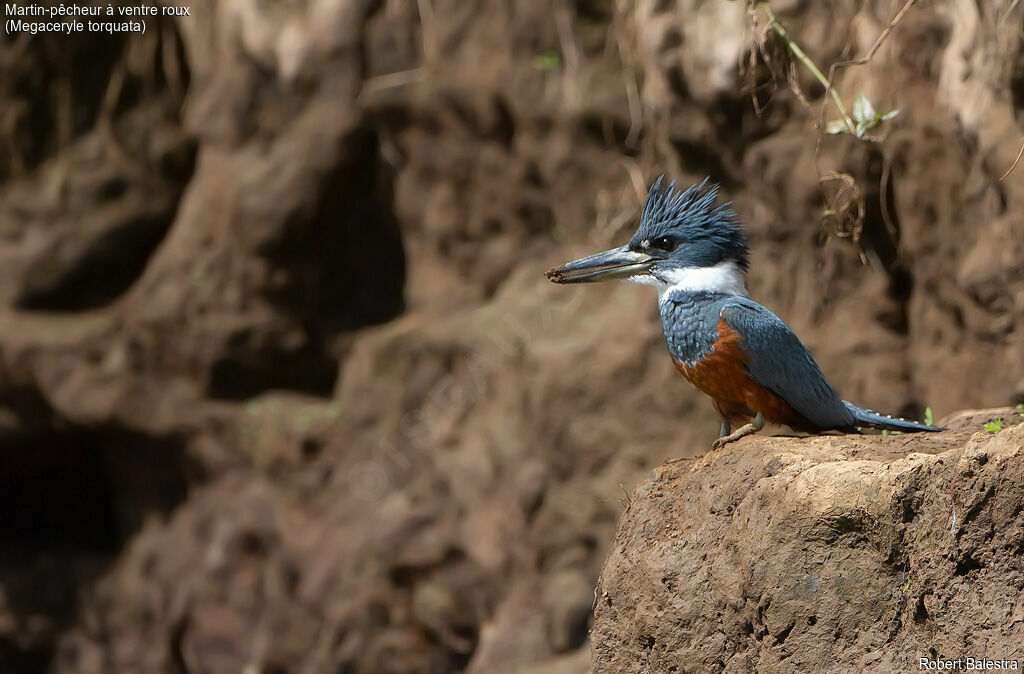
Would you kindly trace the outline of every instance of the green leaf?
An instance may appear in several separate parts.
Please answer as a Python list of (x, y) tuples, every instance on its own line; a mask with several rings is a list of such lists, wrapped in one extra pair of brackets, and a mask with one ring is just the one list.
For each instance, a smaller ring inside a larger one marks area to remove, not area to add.
[[(901, 113), (898, 109), (883, 113), (877, 112), (872, 102), (862, 94), (856, 98), (852, 107), (852, 118), (854, 125), (854, 134), (857, 138), (872, 141), (877, 140), (868, 136), (868, 132), (886, 121), (894, 118)], [(831, 128), (837, 122), (832, 122), (826, 130), (830, 133), (843, 133), (836, 125), (834, 132)]]
[(857, 123), (858, 127), (862, 124), (870, 124), (876, 121), (877, 114), (871, 101), (862, 94), (856, 98), (853, 104), (852, 111), (853, 120)]
[(838, 120), (833, 120), (827, 123), (825, 131), (829, 134), (836, 135), (850, 132), (844, 119), (836, 119)]
[(534, 69), (543, 72), (549, 72), (557, 69), (561, 63), (560, 53), (554, 49), (550, 49), (535, 55), (532, 60), (532, 65)]
[(933, 415), (931, 407), (926, 407), (924, 414), (923, 423), (929, 425), (933, 425)]
[(998, 433), (1002, 430), (1003, 422), (1003, 418), (998, 418), (993, 421), (985, 424), (984, 425), (984, 430), (988, 432), (994, 433)]

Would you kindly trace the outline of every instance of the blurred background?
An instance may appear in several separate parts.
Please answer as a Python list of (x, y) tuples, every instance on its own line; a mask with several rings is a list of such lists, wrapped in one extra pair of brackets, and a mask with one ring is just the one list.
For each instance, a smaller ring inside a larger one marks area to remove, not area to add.
[[(659, 462), (705, 452), (719, 426), (710, 404), (680, 378), (664, 350), (652, 291), (631, 284), (559, 288), (543, 279), (545, 268), (629, 238), (649, 183), (663, 172), (684, 185), (711, 176), (746, 224), (752, 248), (751, 292), (802, 336), (844, 398), (909, 417), (1024, 402), (1024, 161), (1007, 175), (1024, 141), (1024, 9), (1017, 0), (912, 2), (866, 63), (838, 69), (833, 82), (848, 111), (860, 94), (881, 114), (900, 113), (867, 131), (874, 141), (819, 131), (840, 116), (808, 69), (791, 59), (762, 7), (717, 0), (203, 0), (186, 17), (147, 19), (146, 34), (4, 34), (0, 56), (0, 672), (584, 673), (590, 670), (587, 639), (594, 585), (628, 492)], [(868, 54), (904, 0), (775, 1), (771, 5), (795, 42), (821, 67)]]

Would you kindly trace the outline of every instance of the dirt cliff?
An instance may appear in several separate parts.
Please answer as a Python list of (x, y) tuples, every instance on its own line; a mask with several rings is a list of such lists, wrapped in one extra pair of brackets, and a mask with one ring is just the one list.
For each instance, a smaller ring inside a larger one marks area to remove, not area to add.
[(948, 421), (951, 430), (941, 434), (748, 439), (698, 458), (664, 464), (631, 494), (597, 587), (592, 645), (594, 671), (667, 673), (688, 671), (767, 672), (917, 671), (919, 658), (976, 658), (1024, 660), (1024, 560), (1024, 413), (1008, 409), (963, 414)]

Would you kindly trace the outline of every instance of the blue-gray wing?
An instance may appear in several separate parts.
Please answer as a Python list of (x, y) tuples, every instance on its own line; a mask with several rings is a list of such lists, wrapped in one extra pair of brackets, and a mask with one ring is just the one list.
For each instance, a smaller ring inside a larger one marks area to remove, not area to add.
[(720, 318), (741, 337), (748, 359), (746, 365), (747, 372), (755, 382), (776, 394), (806, 419), (822, 429), (845, 428), (854, 425), (853, 416), (833, 389), (808, 351), (788, 327), (768, 309), (747, 298), (736, 298), (723, 305), (720, 310)]

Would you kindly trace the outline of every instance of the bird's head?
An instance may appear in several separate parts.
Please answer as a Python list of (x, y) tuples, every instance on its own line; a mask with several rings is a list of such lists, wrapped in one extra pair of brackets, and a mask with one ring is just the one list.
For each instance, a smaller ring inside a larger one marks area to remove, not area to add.
[(547, 271), (546, 276), (555, 283), (582, 283), (618, 279), (657, 285), (663, 288), (679, 287), (714, 290), (744, 295), (743, 276), (749, 265), (745, 238), (730, 205), (716, 205), (718, 186), (707, 180), (680, 192), (673, 183), (665, 185), (662, 176), (651, 187), (642, 212), (638, 229), (626, 245), (573, 261)]

